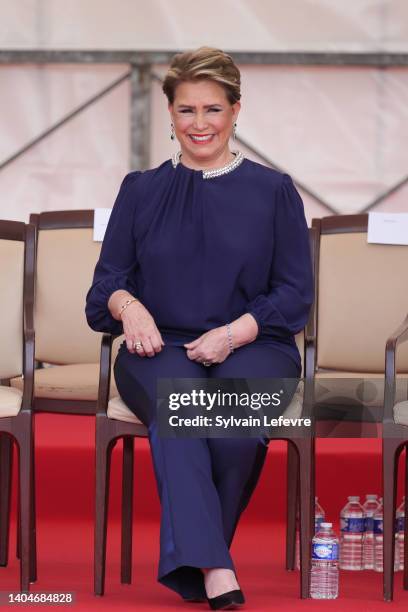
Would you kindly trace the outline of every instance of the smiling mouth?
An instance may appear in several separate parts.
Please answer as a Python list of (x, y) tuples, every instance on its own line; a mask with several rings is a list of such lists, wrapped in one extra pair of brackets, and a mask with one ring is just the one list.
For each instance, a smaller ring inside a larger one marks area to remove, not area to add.
[(213, 138), (214, 134), (201, 135), (197, 135), (189, 134), (190, 139), (195, 143), (206, 143), (210, 142)]

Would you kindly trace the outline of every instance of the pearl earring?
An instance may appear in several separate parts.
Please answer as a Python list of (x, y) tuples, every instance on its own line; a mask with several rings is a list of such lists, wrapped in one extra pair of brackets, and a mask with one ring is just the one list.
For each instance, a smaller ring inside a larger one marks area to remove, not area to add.
[(171, 123), (171, 132), (170, 137), (173, 142), (175, 139), (175, 132), (173, 123)]

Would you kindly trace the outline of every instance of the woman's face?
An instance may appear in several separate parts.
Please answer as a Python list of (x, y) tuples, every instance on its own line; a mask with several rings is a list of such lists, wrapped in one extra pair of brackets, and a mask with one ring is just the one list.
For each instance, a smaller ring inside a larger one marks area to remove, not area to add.
[(225, 163), (229, 161), (230, 154), (228, 144), (233, 125), (239, 113), (241, 103), (237, 102), (231, 105), (222, 86), (212, 80), (201, 80), (193, 82), (182, 82), (176, 87), (174, 102), (169, 108), (176, 136), (180, 144), (184, 162), (195, 164), (206, 164)]

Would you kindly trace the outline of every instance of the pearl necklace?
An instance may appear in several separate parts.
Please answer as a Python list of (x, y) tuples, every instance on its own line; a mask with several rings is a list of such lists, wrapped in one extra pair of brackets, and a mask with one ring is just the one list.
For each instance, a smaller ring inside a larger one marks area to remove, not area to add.
[[(217, 177), (228, 173), (232, 171), (241, 164), (244, 159), (244, 154), (240, 151), (231, 151), (236, 156), (232, 161), (225, 165), (219, 168), (208, 170), (202, 169), (203, 179), (208, 179)], [(172, 155), (172, 162), (173, 168), (176, 168), (180, 161), (180, 159), (182, 154), (180, 150)]]

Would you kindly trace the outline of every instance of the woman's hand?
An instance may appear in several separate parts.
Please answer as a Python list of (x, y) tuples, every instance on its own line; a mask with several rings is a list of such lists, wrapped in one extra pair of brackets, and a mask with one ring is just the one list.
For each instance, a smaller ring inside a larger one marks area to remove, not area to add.
[(202, 363), (221, 363), (226, 359), (230, 352), (228, 341), (226, 326), (215, 328), (203, 334), (195, 340), (189, 343), (184, 344), (184, 347), (187, 348), (187, 355), (189, 359)]
[[(122, 321), (127, 348), (130, 353), (136, 353), (142, 357), (148, 356), (153, 357), (156, 353), (160, 352), (165, 344), (157, 327), (153, 317), (143, 304), (138, 300), (133, 301), (123, 310), (120, 308), (130, 299), (134, 299), (132, 295), (123, 290), (117, 290), (111, 296), (108, 302), (108, 307), (113, 317), (118, 320)], [(142, 348), (138, 349), (135, 348), (136, 343), (140, 343)]]
[[(164, 342), (153, 318), (150, 313), (141, 302), (135, 301), (130, 304), (123, 312), (121, 316), (127, 347), (130, 353), (136, 353), (143, 358), (145, 356), (152, 357), (163, 349)], [(135, 344), (140, 343), (142, 348), (136, 349)]]
[[(184, 345), (187, 350), (187, 355), (189, 359), (194, 360), (201, 363), (206, 362), (210, 364), (217, 363), (221, 363), (230, 355), (230, 345), (228, 339), (227, 327), (225, 325), (214, 329), (203, 334), (195, 340)], [(258, 325), (254, 318), (251, 314), (247, 313), (232, 322), (230, 326), (232, 344), (233, 350), (255, 340), (258, 334)]]

